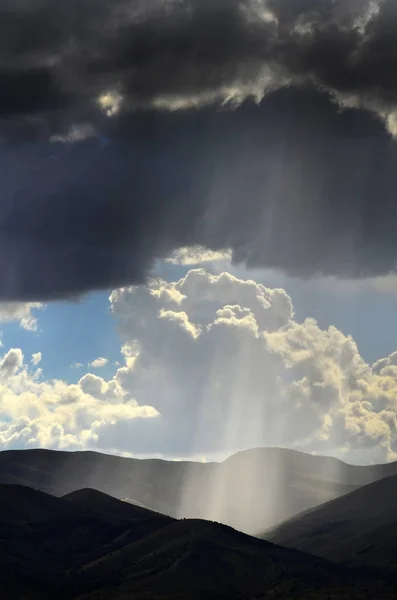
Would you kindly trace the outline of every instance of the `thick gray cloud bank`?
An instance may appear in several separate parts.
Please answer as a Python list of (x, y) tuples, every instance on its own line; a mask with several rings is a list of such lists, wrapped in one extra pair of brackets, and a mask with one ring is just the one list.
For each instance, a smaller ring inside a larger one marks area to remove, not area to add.
[(38, 300), (142, 281), (153, 262), (182, 246), (203, 245), (213, 249), (232, 248), (234, 261), (279, 268), (297, 275), (330, 274), (353, 277), (387, 273), (395, 269), (396, 253), (397, 125), (397, 42), (397, 6), (394, 0), (228, 0), (114, 1), (72, 0), (62, 5), (44, 0), (3, 0), (0, 7), (0, 298)]

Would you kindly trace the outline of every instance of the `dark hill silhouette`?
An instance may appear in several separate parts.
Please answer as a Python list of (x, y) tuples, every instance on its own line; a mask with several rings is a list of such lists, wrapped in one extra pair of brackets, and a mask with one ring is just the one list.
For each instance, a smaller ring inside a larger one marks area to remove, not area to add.
[(372, 483), (345, 495), (297, 515), (264, 534), (266, 538), (280, 544), (312, 553), (326, 558), (351, 564), (393, 568), (397, 568), (397, 474)]
[[(175, 520), (146, 511), (136, 511), (134, 507), (91, 490), (81, 490), (66, 498), (48, 498), (44, 493), (32, 492), (36, 499), (44, 504), (51, 502), (61, 510), (52, 510), (47, 519), (26, 523), (23, 527), (9, 525), (0, 531), (0, 591), (2, 600), (47, 600), (86, 600), (95, 598), (99, 600), (200, 599), (224, 598), (232, 599), (265, 598), (297, 600), (394, 600), (395, 586), (390, 576), (375, 576), (341, 566), (243, 534), (225, 525), (201, 520)], [(28, 492), (19, 486), (10, 486), (6, 493), (18, 504), (19, 498)]]
[(14, 485), (0, 484), (0, 525), (22, 525), (26, 523), (63, 517), (76, 513), (70, 505), (65, 501), (42, 492), (22, 485)]
[(84, 597), (115, 598), (263, 598), (339, 598), (367, 598), (368, 589), (383, 596), (382, 583), (339, 568), (334, 564), (267, 543), (236, 531), (225, 525), (201, 520), (185, 520), (175, 522), (136, 542), (122, 547), (118, 551), (75, 572), (75, 580), (84, 592)]
[(156, 518), (160, 517), (169, 519), (159, 513), (128, 502), (122, 501), (97, 490), (90, 488), (84, 488), (65, 495), (61, 498), (74, 506), (87, 511), (93, 514), (107, 515), (119, 519), (127, 519), (131, 520)]
[[(7, 519), (0, 520), (0, 575), (2, 599), (8, 588), (18, 591), (27, 589), (31, 585), (33, 590), (38, 590), (38, 597), (42, 597), (43, 589), (56, 585), (59, 579), (65, 578), (67, 573), (88, 561), (94, 560), (126, 543), (137, 540), (172, 522), (172, 518), (122, 502), (94, 490), (83, 490), (74, 492), (69, 498), (59, 498), (23, 486), (3, 484), (0, 488), (1, 499), (7, 498)], [(6, 504), (0, 502), (1, 509)]]
[(129, 499), (132, 503), (173, 517), (202, 518), (225, 522), (238, 529), (251, 533), (256, 533), (311, 507), (347, 493), (361, 486), (397, 472), (397, 463), (362, 467), (348, 465), (335, 459), (277, 448), (258, 448), (237, 453), (221, 463), (177, 462), (153, 459), (143, 460), (124, 458), (92, 452), (67, 452), (43, 450), (6, 451), (0, 453), (0, 483), (17, 483), (29, 486), (60, 497), (82, 488), (92, 488), (117, 498)]

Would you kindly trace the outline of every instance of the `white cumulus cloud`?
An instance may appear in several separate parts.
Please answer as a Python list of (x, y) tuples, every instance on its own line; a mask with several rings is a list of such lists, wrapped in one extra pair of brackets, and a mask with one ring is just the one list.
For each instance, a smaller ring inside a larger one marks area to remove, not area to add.
[(33, 365), (37, 365), (41, 362), (42, 358), (42, 356), (41, 352), (37, 352), (32, 354), (31, 361)]
[[(97, 429), (116, 424), (122, 427), (123, 423), (130, 424), (136, 419), (143, 420), (157, 417), (157, 410), (150, 406), (140, 406), (135, 399), (114, 380), (106, 381), (91, 374), (86, 374), (75, 384), (69, 384), (60, 380), (40, 380), (37, 376), (37, 371), (31, 372), (20, 349), (10, 349), (0, 360), (0, 444), (4, 449), (15, 448), (44, 447), (62, 449), (80, 449), (97, 446)], [(116, 445), (113, 451), (119, 450)]]
[(103, 357), (98, 357), (89, 363), (89, 367), (90, 366), (94, 368), (101, 368), (105, 366), (108, 362), (108, 359)]
[(260, 445), (282, 445), (310, 451), (329, 453), (364, 462), (397, 458), (397, 360), (395, 352), (371, 365), (362, 358), (354, 340), (334, 327), (322, 329), (312, 317), (298, 323), (295, 317), (291, 298), (284, 289), (267, 287), (252, 280), (245, 280), (226, 272), (214, 276), (203, 269), (192, 269), (178, 281), (150, 280), (147, 285), (115, 289), (110, 296), (111, 311), (120, 333), (122, 362), (111, 379), (84, 372), (78, 382), (72, 385), (60, 380), (45, 380), (26, 365), (21, 349), (11, 349), (0, 358), (0, 442), (3, 448), (42, 446), (67, 449), (88, 448), (125, 454), (167, 456), (171, 457), (224, 455), (242, 448)]
[(0, 304), (0, 323), (2, 322), (19, 321), (21, 327), (26, 330), (31, 331), (37, 331), (38, 327), (38, 318), (35, 312), (46, 307), (42, 303), (36, 302), (28, 302), (24, 303), (18, 302), (5, 302)]
[[(394, 457), (397, 451), (396, 419), (397, 409), (397, 369), (392, 374), (389, 366), (380, 371), (363, 360), (353, 339), (335, 328), (321, 329), (313, 318), (300, 323), (295, 321), (291, 299), (283, 289), (270, 289), (252, 280), (245, 281), (225, 272), (216, 277), (201, 269), (192, 269), (179, 281), (171, 282), (155, 279), (147, 286), (123, 288), (113, 292), (110, 297), (113, 314), (117, 318), (124, 341), (125, 366), (118, 370), (116, 377), (123, 389), (132, 389), (139, 403), (152, 404), (160, 412), (160, 418), (148, 424), (148, 431), (134, 432), (134, 443), (142, 451), (167, 452), (184, 455), (189, 452), (206, 454), (261, 444), (294, 446), (304, 449), (335, 453), (347, 457), (356, 453), (379, 460)], [(128, 434), (115, 426), (107, 427), (97, 434), (114, 439), (129, 440)]]

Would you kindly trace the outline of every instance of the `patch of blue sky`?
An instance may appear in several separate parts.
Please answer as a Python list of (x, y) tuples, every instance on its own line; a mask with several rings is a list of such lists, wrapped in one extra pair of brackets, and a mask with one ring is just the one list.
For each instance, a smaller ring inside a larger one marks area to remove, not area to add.
[[(116, 369), (114, 362), (121, 360), (120, 350), (121, 344), (117, 331), (116, 323), (109, 310), (109, 292), (100, 292), (90, 294), (79, 301), (63, 301), (49, 302), (45, 310), (38, 312), (38, 332), (33, 332), (22, 329), (17, 322), (3, 324), (1, 328), (3, 332), (3, 352), (12, 347), (20, 347), (25, 355), (25, 362), (30, 362), (30, 355), (36, 352), (42, 352), (42, 359), (40, 366), (43, 370), (43, 376), (47, 379), (62, 379), (71, 383), (77, 382), (84, 373), (89, 372), (97, 373), (106, 379), (112, 376)], [(103, 368), (97, 369), (87, 366), (90, 362), (99, 357), (105, 357), (110, 361)], [(83, 368), (72, 368), (71, 364), (81, 363)]]

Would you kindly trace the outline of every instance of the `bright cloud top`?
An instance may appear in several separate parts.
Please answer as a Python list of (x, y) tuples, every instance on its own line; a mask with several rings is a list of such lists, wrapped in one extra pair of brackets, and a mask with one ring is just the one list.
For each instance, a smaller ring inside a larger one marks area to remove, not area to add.
[(169, 257), (165, 259), (165, 262), (177, 265), (196, 266), (199, 264), (214, 263), (212, 262), (220, 263), (218, 262), (230, 263), (232, 255), (231, 251), (213, 251), (200, 246), (194, 246), (192, 247), (188, 247), (180, 248), (172, 253)]
[(19, 349), (10, 350), (1, 359), (0, 441), (5, 448), (41, 446), (66, 449), (89, 448), (121, 453), (163, 455), (171, 457), (194, 455), (206, 456), (256, 445), (283, 445), (311, 451), (326, 452), (364, 461), (397, 458), (397, 360), (393, 354), (371, 366), (363, 360), (353, 339), (334, 327), (322, 330), (314, 319), (296, 322), (291, 299), (283, 289), (270, 289), (252, 280), (245, 281), (225, 272), (215, 276), (202, 269), (192, 269), (181, 280), (170, 282), (155, 278), (146, 286), (115, 289), (110, 296), (111, 310), (120, 331), (124, 363), (109, 380), (87, 372), (74, 386), (61, 381), (43, 381), (41, 371), (28, 368)]
[(3, 448), (37, 447), (77, 449), (95, 445), (95, 430), (105, 423), (110, 426), (117, 423), (129, 422), (134, 419), (148, 418), (158, 415), (153, 407), (138, 406), (135, 400), (127, 396), (125, 391), (120, 387), (116, 379), (108, 382), (90, 373), (85, 374), (76, 385), (70, 385), (60, 380), (41, 381), (41, 369), (31, 371), (25, 363), (22, 351), (18, 349), (11, 349), (2, 358), (0, 364), (0, 442)]

